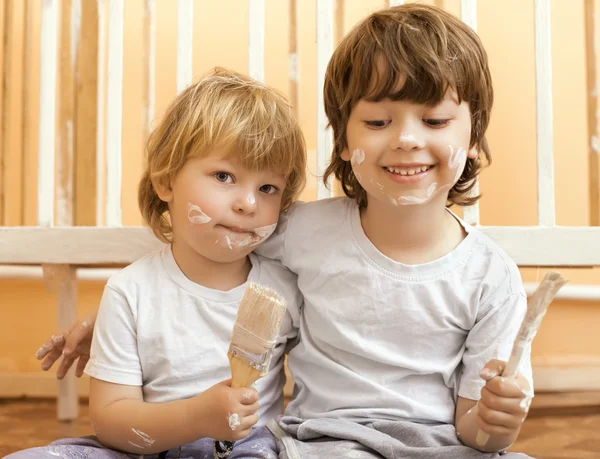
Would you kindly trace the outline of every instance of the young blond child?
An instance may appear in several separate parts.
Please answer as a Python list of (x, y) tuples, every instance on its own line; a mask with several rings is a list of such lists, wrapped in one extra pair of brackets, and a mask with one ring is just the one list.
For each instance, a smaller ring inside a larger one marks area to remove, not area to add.
[[(533, 385), (529, 360), (514, 380), (499, 377), (526, 309), (526, 297), (517, 267), (494, 242), (450, 212), (449, 205), (468, 205), (478, 200), (469, 194), (484, 162), (491, 158), (485, 135), (494, 98), (486, 54), (478, 36), (457, 18), (437, 8), (416, 2), (375, 12), (355, 27), (342, 41), (332, 56), (325, 78), (325, 109), (334, 133), (334, 151), (325, 179), (333, 175), (339, 180), (346, 196), (292, 206), (282, 217), (274, 235), (258, 250), (261, 254), (280, 261), (295, 274), (304, 300), (299, 321), (299, 343), (289, 352), (288, 363), (297, 387), (283, 417), (268, 426), (279, 440), (280, 458), (379, 458), (444, 459), (495, 458), (512, 445), (527, 414)], [(491, 435), (482, 446), (476, 440), (479, 428)], [(504, 458), (527, 457), (509, 452)], [(73, 350), (78, 340), (68, 342)]]
[(288, 208), (303, 185), (306, 163), (303, 136), (288, 104), (281, 94), (247, 77), (218, 68), (178, 96), (148, 140), (148, 164), (139, 186), (139, 207), (146, 222), (165, 247), (141, 259), (109, 279), (99, 309), (87, 372), (90, 376), (90, 418), (97, 437), (62, 440), (51, 445), (14, 454), (10, 458), (65, 457), (118, 458), (161, 453), (161, 457), (213, 457), (213, 439), (238, 441), (229, 458), (277, 458), (275, 444), (264, 424), (282, 411), (283, 341), (277, 345), (272, 358), (272, 370), (252, 388), (230, 388), (227, 351), (239, 304), (249, 281), (274, 288), (297, 310), (293, 275), (279, 265), (252, 254), (253, 250), (274, 231), (281, 210)]

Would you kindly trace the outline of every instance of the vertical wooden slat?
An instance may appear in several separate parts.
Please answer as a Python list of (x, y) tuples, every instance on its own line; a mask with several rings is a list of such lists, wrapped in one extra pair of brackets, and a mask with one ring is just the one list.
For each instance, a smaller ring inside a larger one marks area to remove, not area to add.
[(299, 101), (299, 50), (298, 46), (299, 40), (298, 31), (299, 33), (298, 21), (299, 17), (298, 12), (298, 4), (297, 0), (289, 0), (289, 48), (288, 56), (289, 100), (297, 117), (300, 112)]
[(5, 133), (5, 124), (4, 120), (6, 111), (5, 110), (4, 88), (5, 66), (4, 56), (5, 54), (5, 41), (6, 5), (6, 0), (0, 0), (0, 82), (0, 225), (4, 224), (4, 150), (4, 143), (2, 139), (6, 138)]
[(122, 102), (123, 96), (122, 92), (123, 84), (123, 19), (124, 7), (123, 0), (109, 0), (108, 64), (106, 136), (106, 222), (107, 226), (121, 226), (121, 215), (122, 143)]
[(96, 128), (96, 226), (105, 226), (105, 209), (106, 201), (105, 197), (106, 167), (106, 96), (107, 77), (106, 73), (107, 61), (107, 29), (108, 25), (106, 5), (106, 0), (97, 0), (98, 18), (98, 34), (97, 77), (96, 114), (97, 125)]
[(584, 12), (585, 16), (586, 56), (587, 78), (587, 108), (588, 130), (590, 138), (589, 147), (589, 184), (590, 206), (590, 224), (593, 226), (600, 226), (600, 135), (598, 129), (598, 99), (599, 95), (597, 77), (597, 68), (598, 62), (597, 53), (595, 9), (595, 0), (585, 0)]
[[(477, 7), (476, 0), (461, 0), (461, 19), (476, 32), (477, 30)], [(480, 225), (480, 212), (479, 203), (476, 203), (463, 209), (463, 219), (470, 225)], [(479, 185), (477, 180), (474, 187), (471, 191), (471, 194), (475, 196), (479, 194)]]
[[(66, 329), (77, 319), (77, 285), (76, 270), (74, 266), (70, 265), (43, 265), (44, 276), (47, 282), (52, 289), (56, 290), (57, 314), (57, 329), (62, 330)], [(62, 381), (58, 381), (57, 416), (59, 421), (70, 421), (77, 418), (79, 408), (77, 390), (77, 381), (74, 369), (71, 369)]]
[[(145, 143), (151, 131), (155, 108), (155, 97), (156, 45), (156, 5), (155, 0), (146, 0), (144, 14), (144, 42), (143, 46), (144, 50), (144, 79), (143, 104), (144, 128), (143, 143), (142, 148), (145, 149)], [(146, 155), (144, 153), (143, 157), (145, 162)]]
[(327, 120), (324, 108), (323, 93), (325, 71), (333, 51), (333, 25), (334, 15), (333, 0), (317, 0), (317, 86), (318, 96), (317, 123), (317, 199), (332, 197), (332, 191), (331, 180), (328, 188), (323, 182), (322, 177), (331, 157), (333, 143), (331, 130), (327, 128)]
[(249, 0), (249, 10), (248, 14), (249, 20), (249, 45), (248, 62), (249, 76), (258, 80), (264, 82), (264, 58), (265, 54), (264, 50), (265, 22), (264, 0)]
[(57, 150), (56, 155), (56, 208), (55, 225), (60, 226), (71, 226), (73, 222), (73, 199), (75, 128), (75, 77), (77, 61), (77, 49), (79, 45), (79, 35), (81, 15), (81, 4), (79, 0), (61, 0), (60, 62), (59, 71), (59, 94), (60, 100), (59, 104)]
[[(38, 171), (39, 119), (40, 52), (40, 39), (41, 3), (37, 0), (27, 0), (27, 6), (24, 84), (25, 88), (24, 103), (24, 126), (23, 146), (24, 152), (23, 165), (24, 171)], [(25, 173), (23, 178), (24, 198), (24, 217), (23, 225), (28, 226), (37, 226), (37, 200), (38, 178), (36, 173)]]
[(57, 72), (57, 61), (58, 53), (57, 42), (59, 18), (59, 10), (57, 0), (43, 0), (42, 7), (40, 44), (40, 75), (44, 75), (40, 80), (39, 141), (38, 170), (38, 226), (54, 226), (55, 164), (56, 114)]
[(76, 87), (75, 151), (76, 158), (75, 193), (74, 224), (82, 226), (92, 226), (96, 224), (97, 180), (96, 148), (97, 114), (98, 48), (98, 7), (97, 2), (84, 0), (81, 4), (81, 23), (79, 47), (77, 58)]
[(537, 125), (538, 198), (538, 224), (544, 226), (555, 226), (554, 173), (553, 142), (553, 118), (551, 40), (550, 15), (550, 0), (535, 0), (534, 15), (535, 39), (535, 58)]
[(178, 94), (189, 86), (192, 80), (193, 46), (193, 0), (178, 0), (177, 9), (178, 7), (177, 36), (177, 92)]
[(5, 35), (3, 39), (6, 46), (4, 60), (4, 83), (5, 87), (3, 108), (4, 113), (2, 134), (3, 150), (3, 194), (4, 198), (3, 211), (3, 224), (9, 226), (17, 226), (23, 224), (23, 190), (24, 186), (23, 173), (23, 139), (24, 67), (26, 3), (21, 0), (8, 0), (6, 4)]

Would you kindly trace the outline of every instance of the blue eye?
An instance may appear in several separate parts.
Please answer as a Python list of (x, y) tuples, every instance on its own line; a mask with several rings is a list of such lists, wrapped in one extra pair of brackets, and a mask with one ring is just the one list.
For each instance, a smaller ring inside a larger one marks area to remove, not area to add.
[(221, 171), (220, 171), (213, 174), (216, 180), (222, 183), (233, 183), (233, 178), (229, 173)]
[(270, 185), (269, 184), (261, 186), (259, 190), (263, 193), (268, 194), (273, 194), (277, 192), (278, 190), (278, 188), (273, 185)]

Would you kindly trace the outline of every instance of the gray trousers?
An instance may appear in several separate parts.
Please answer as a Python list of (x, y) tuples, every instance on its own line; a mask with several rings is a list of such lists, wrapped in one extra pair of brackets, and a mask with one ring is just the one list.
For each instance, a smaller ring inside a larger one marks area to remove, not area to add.
[(490, 459), (498, 458), (507, 459), (526, 459), (531, 457), (518, 453), (483, 453), (466, 446), (458, 440), (454, 426), (449, 424), (431, 425), (419, 424), (407, 421), (377, 421), (364, 425), (344, 420), (334, 419), (317, 419), (305, 420), (284, 416), (269, 422), (268, 427), (277, 438), (280, 454), (278, 459), (311, 459), (315, 458), (374, 459)]
[[(20, 451), (7, 456), (6, 459), (36, 459), (41, 458), (86, 459), (130, 459), (134, 458), (153, 459), (165, 458), (170, 459), (180, 458), (207, 459), (213, 459), (213, 438), (204, 438), (192, 443), (159, 454), (145, 455), (121, 452), (110, 449), (102, 445), (95, 436), (84, 437), (59, 440), (47, 446)], [(248, 437), (235, 443), (230, 459), (278, 459), (278, 454), (275, 440), (267, 428), (263, 426), (254, 429)]]

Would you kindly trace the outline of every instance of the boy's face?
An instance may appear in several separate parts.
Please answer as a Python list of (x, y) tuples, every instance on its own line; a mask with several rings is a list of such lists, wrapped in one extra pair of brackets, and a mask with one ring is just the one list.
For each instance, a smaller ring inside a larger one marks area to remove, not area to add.
[(204, 257), (217, 262), (229, 262), (241, 259), (251, 252), (274, 231), (278, 220), (283, 192), (286, 185), (285, 177), (273, 171), (264, 170), (256, 171), (247, 169), (233, 156), (226, 157), (221, 151), (216, 150), (204, 158), (190, 158), (172, 182), (170, 188), (157, 190), (160, 198), (169, 204), (174, 243), (182, 246), (186, 246)]
[(427, 106), (405, 101), (393, 101), (389, 99), (373, 102), (361, 99), (351, 112), (347, 128), (347, 148), (342, 153), (341, 158), (351, 162), (354, 174), (371, 199), (378, 199), (394, 206), (423, 204), (443, 195), (445, 201), (449, 191), (460, 178), (468, 157), (474, 158), (478, 155), (475, 149), (469, 149), (471, 130), (471, 116), (467, 101), (459, 102), (455, 93), (449, 89), (444, 100), (436, 106)]

